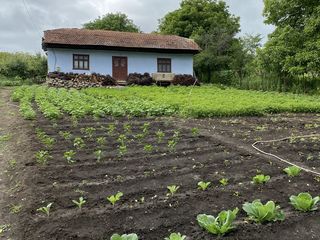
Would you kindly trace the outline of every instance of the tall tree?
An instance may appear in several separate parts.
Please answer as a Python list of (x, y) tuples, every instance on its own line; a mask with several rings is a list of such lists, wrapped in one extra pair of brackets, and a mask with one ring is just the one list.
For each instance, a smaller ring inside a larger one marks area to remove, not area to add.
[(320, 1), (316, 0), (292, 0), (288, 1), (270, 0), (264, 0), (265, 5), (264, 14), (266, 18), (265, 22), (276, 26), (276, 30), (269, 36), (269, 39), (264, 48), (259, 52), (258, 56), (264, 70), (276, 74), (282, 81), (285, 86), (294, 84), (291, 82), (295, 80), (304, 82), (303, 84), (320, 80)]
[(109, 13), (105, 15), (87, 23), (83, 24), (83, 27), (86, 29), (110, 30), (114, 31), (133, 32), (140, 32), (140, 28), (136, 25), (135, 25), (131, 19), (129, 19), (127, 15), (122, 13)]
[(234, 16), (229, 12), (228, 7), (224, 1), (212, 0), (183, 0), (181, 3), (180, 8), (167, 14), (164, 18), (160, 20), (159, 28), (159, 32), (163, 34), (173, 34), (188, 38), (192, 38), (199, 44), (203, 51), (195, 57), (195, 67), (197, 74), (201, 76), (201, 80), (212, 81), (216, 79), (222, 79), (220, 74), (225, 74), (225, 71), (230, 70), (229, 62), (232, 58), (234, 47), (238, 41), (234, 36), (240, 31), (239, 18)]

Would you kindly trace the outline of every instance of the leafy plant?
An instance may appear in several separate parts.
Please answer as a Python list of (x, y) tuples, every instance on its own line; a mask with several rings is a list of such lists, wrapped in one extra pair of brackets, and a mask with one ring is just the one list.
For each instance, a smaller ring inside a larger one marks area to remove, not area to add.
[(96, 150), (94, 153), (95, 156), (97, 160), (97, 162), (100, 162), (102, 157), (103, 157), (103, 151), (101, 150)]
[(104, 146), (106, 142), (106, 138), (104, 137), (101, 137), (97, 138), (97, 143), (100, 147)]
[(109, 124), (107, 130), (107, 132), (109, 136), (113, 136), (115, 129), (116, 129), (115, 124)]
[(165, 133), (163, 131), (159, 130), (156, 132), (156, 135), (158, 144), (162, 142), (165, 135)]
[(84, 140), (82, 138), (78, 137), (74, 139), (74, 145), (73, 143), (74, 147), (75, 147), (79, 150), (84, 148), (85, 146)]
[(121, 235), (117, 234), (114, 234), (112, 235), (110, 240), (138, 240), (138, 238), (137, 234), (125, 234)]
[(243, 210), (246, 212), (249, 217), (249, 219), (259, 223), (261, 223), (273, 221), (279, 221), (277, 220), (283, 221), (285, 218), (284, 211), (280, 210), (280, 206), (276, 206), (276, 204), (272, 201), (268, 201), (265, 205), (260, 202), (262, 201), (258, 200), (255, 200), (251, 203), (246, 202), (243, 206)]
[(53, 204), (54, 203), (49, 203), (47, 206), (38, 208), (37, 211), (40, 212), (44, 213), (45, 214), (49, 217), (50, 215), (50, 210)]
[(37, 152), (35, 156), (36, 158), (37, 163), (44, 165), (47, 164), (48, 160), (52, 158), (52, 157), (49, 153), (48, 151), (41, 150)]
[(255, 184), (263, 184), (267, 183), (270, 179), (270, 176), (268, 175), (258, 174), (260, 175), (255, 175), (257, 176), (253, 177), (252, 182)]
[(172, 186), (167, 186), (167, 188), (169, 191), (170, 192), (166, 195), (170, 196), (171, 195), (172, 196), (177, 192), (180, 187), (181, 186), (174, 185), (170, 185)]
[(318, 209), (317, 205), (320, 199), (320, 197), (319, 196), (312, 198), (312, 196), (308, 193), (301, 193), (297, 196), (293, 195), (290, 197), (290, 204), (294, 206), (295, 209), (300, 211), (305, 212), (314, 211)]
[(119, 157), (120, 157), (124, 156), (127, 152), (127, 146), (125, 145), (121, 145), (118, 147)]
[(204, 191), (208, 188), (211, 183), (212, 182), (207, 182), (201, 181), (199, 182), (198, 183), (198, 189), (200, 189)]
[(201, 214), (197, 216), (197, 220), (199, 225), (210, 233), (217, 235), (221, 235), (222, 236), (234, 229), (235, 227), (233, 223), (236, 218), (237, 214), (239, 210), (240, 209), (236, 208), (233, 211), (229, 210), (220, 212), (217, 217), (211, 216), (212, 215)]
[(127, 134), (131, 133), (131, 125), (128, 123), (127, 123), (123, 125), (124, 132)]
[(79, 131), (82, 131), (80, 132), (86, 135), (84, 136), (90, 139), (92, 139), (94, 134), (96, 131), (97, 130), (93, 127), (86, 127), (88, 128), (83, 128)]
[(147, 135), (149, 131), (150, 123), (144, 123), (142, 127), (142, 131), (144, 135)]
[(151, 153), (153, 150), (154, 149), (152, 145), (150, 144), (146, 144), (144, 147), (144, 151), (148, 153)]
[(109, 196), (108, 198), (107, 196), (107, 199), (114, 207), (115, 203), (119, 201), (123, 195), (123, 194), (122, 192), (118, 192), (117, 194)]
[(293, 177), (297, 176), (301, 173), (301, 169), (299, 167), (295, 166), (292, 166), (288, 167), (283, 170), (289, 177)]
[(219, 180), (219, 181), (222, 186), (227, 186), (229, 184), (229, 180), (227, 178), (223, 178)]
[(60, 131), (59, 134), (64, 140), (70, 140), (72, 138), (72, 134), (68, 131)]
[(18, 214), (17, 213), (21, 212), (21, 211), (23, 207), (23, 205), (21, 204), (11, 204), (10, 207), (10, 212), (14, 214)]
[(79, 201), (73, 200), (71, 201), (76, 205), (77, 205), (80, 210), (82, 210), (82, 206), (86, 203), (86, 199), (85, 201), (83, 197), (81, 197), (80, 196)]
[(197, 128), (192, 128), (191, 130), (192, 134), (194, 137), (198, 135), (199, 135), (199, 129)]
[(181, 233), (171, 233), (170, 236), (165, 238), (165, 240), (185, 240), (186, 236), (184, 235), (179, 234)]
[(75, 162), (75, 160), (73, 160), (74, 155), (75, 157), (76, 152), (72, 150), (68, 151), (64, 153), (64, 157), (67, 161), (67, 162), (71, 164)]
[(171, 139), (173, 140), (169, 140), (168, 143), (168, 147), (170, 152), (174, 152), (176, 148), (177, 142), (175, 139)]

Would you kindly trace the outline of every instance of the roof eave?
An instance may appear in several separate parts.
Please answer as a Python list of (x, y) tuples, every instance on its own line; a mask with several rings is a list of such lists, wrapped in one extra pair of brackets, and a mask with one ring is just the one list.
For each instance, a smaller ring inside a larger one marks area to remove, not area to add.
[(194, 55), (199, 53), (201, 49), (179, 49), (159, 48), (151, 48), (131, 47), (124, 47), (114, 46), (94, 45), (80, 45), (68, 44), (50, 43), (46, 43), (44, 40), (42, 44), (42, 48), (45, 52), (49, 48), (55, 48), (76, 49), (106, 50), (125, 51), (144, 52), (148, 52), (169, 53), (175, 53), (194, 54)]

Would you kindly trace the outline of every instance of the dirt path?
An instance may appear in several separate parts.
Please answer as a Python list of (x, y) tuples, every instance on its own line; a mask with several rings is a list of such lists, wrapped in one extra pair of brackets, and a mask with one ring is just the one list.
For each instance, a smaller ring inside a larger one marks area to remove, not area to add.
[(10, 210), (13, 205), (19, 205), (24, 206), (21, 204), (17, 204), (17, 202), (22, 202), (19, 192), (24, 188), (23, 178), (24, 172), (24, 165), (23, 160), (31, 156), (30, 145), (30, 141), (28, 137), (30, 127), (28, 122), (24, 121), (19, 115), (19, 108), (10, 101), (11, 88), (0, 88), (0, 239), (17, 239), (12, 236), (14, 231), (17, 215), (12, 213)]

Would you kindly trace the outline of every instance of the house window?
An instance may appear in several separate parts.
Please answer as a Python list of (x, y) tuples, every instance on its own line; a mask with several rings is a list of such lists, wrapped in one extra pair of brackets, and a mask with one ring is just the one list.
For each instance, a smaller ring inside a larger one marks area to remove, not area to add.
[(74, 54), (73, 57), (73, 69), (76, 70), (89, 70), (89, 55), (84, 55)]
[(161, 73), (171, 73), (171, 59), (167, 58), (158, 58), (158, 72)]

